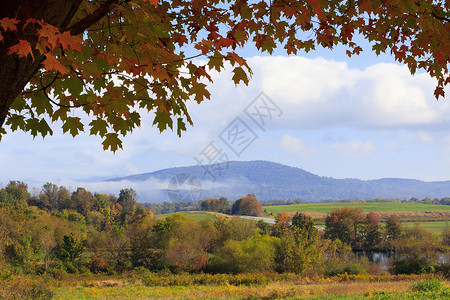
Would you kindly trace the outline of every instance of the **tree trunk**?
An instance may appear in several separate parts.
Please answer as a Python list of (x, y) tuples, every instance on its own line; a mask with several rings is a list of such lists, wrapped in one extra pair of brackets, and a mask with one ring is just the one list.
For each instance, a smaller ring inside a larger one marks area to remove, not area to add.
[(34, 59), (30, 57), (19, 58), (15, 55), (9, 55), (8, 51), (10, 47), (18, 43), (20, 39), (25, 39), (32, 43), (36, 40), (36, 36), (25, 36), (23, 30), (23, 22), (31, 18), (38, 20), (42, 20), (47, 23), (65, 30), (73, 18), (80, 5), (83, 0), (2, 0), (0, 3), (0, 19), (6, 17), (13, 18), (23, 21), (17, 25), (18, 28), (17, 32), (10, 32), (2, 33), (4, 39), (0, 45), (0, 128), (4, 125), (9, 109), (16, 98), (20, 94), (31, 79), (38, 71), (44, 58), (39, 52), (34, 51)]

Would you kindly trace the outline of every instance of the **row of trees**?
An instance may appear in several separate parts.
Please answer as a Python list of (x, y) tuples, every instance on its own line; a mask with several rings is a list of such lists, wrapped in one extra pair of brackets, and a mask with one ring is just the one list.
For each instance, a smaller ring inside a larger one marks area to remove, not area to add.
[[(435, 237), (429, 232), (420, 227), (418, 223), (413, 227), (403, 227), (400, 222), (399, 218), (394, 214), (388, 216), (384, 224), (380, 224), (380, 216), (375, 213), (371, 212), (364, 214), (360, 208), (344, 208), (333, 210), (325, 219), (324, 239), (339, 240), (348, 245), (355, 251), (363, 251), (367, 252), (378, 251), (382, 251), (390, 253), (393, 257), (392, 271), (395, 273), (423, 273), (435, 271), (436, 262), (440, 259), (442, 254), (449, 253), (450, 239), (450, 228), (446, 228), (440, 240)], [(447, 256), (444, 260), (450, 258)]]
[(257, 200), (254, 194), (248, 194), (248, 195), (237, 200), (230, 204), (230, 203), (226, 197), (216, 198), (210, 198), (203, 200), (199, 201), (198, 206), (199, 210), (217, 212), (227, 214), (239, 215), (254, 216), (260, 216), (263, 212), (262, 206)]
[[(162, 270), (196, 272), (200, 271), (233, 273), (248, 272), (293, 272), (298, 273), (317, 272), (331, 275), (344, 272), (353, 273), (363, 273), (372, 268), (367, 261), (355, 258), (351, 250), (379, 250), (396, 252), (392, 271), (396, 273), (415, 273), (432, 272), (436, 269), (437, 256), (450, 249), (450, 232), (446, 231), (439, 240), (419, 227), (403, 229), (395, 215), (390, 216), (385, 224), (381, 224), (378, 216), (373, 213), (364, 214), (360, 209), (337, 209), (327, 216), (325, 230), (318, 230), (311, 218), (301, 213), (292, 216), (286, 213), (277, 214), (274, 225), (231, 217), (195, 221), (179, 214), (174, 214), (164, 218), (155, 218), (152, 212), (136, 203), (137, 195), (132, 189), (123, 189), (118, 197), (92, 193), (80, 188), (70, 194), (66, 189), (49, 184), (44, 185), (39, 195), (29, 196), (25, 183), (12, 182), (0, 192), (0, 272), (33, 273), (50, 273), (56, 275), (67, 272), (123, 272), (140, 266), (155, 271)], [(219, 210), (225, 207), (238, 214), (247, 208), (260, 207), (253, 195), (248, 195), (226, 206), (226, 199), (209, 199), (199, 204), (205, 207)]]

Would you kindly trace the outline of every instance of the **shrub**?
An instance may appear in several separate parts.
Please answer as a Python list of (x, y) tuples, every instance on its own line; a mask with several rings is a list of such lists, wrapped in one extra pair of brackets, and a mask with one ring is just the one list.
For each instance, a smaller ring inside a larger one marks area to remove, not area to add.
[(447, 278), (450, 278), (450, 262), (446, 262), (448, 263), (444, 263), (436, 265), (435, 268), (436, 273), (440, 273), (443, 276)]
[(422, 280), (419, 282), (413, 285), (413, 289), (414, 291), (425, 292), (440, 292), (443, 288), (444, 287), (442, 281), (439, 280), (435, 278), (428, 280)]
[(54, 296), (54, 292), (46, 285), (41, 283), (18, 282), (11, 285), (4, 285), (0, 286), (0, 298), (3, 299), (50, 299)]
[(410, 257), (396, 260), (392, 263), (392, 267), (391, 272), (394, 274), (418, 274), (433, 273), (435, 270), (432, 261), (424, 257)]

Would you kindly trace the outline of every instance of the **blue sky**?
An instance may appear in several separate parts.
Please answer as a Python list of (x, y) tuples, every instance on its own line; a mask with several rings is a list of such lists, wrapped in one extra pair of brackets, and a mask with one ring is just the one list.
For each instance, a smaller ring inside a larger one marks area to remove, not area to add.
[[(369, 50), (354, 58), (348, 58), (343, 49), (323, 50), (296, 56), (286, 56), (280, 51), (271, 56), (262, 55), (253, 49), (247, 48), (241, 53), (246, 56), (254, 74), (250, 84), (235, 86), (232, 82), (230, 73), (213, 74), (214, 84), (210, 84), (211, 100), (198, 105), (194, 102), (187, 104), (195, 124), (179, 139), (175, 132), (167, 131), (161, 134), (152, 124), (152, 114), (144, 116), (141, 128), (124, 138), (124, 149), (113, 154), (102, 150), (101, 139), (83, 134), (75, 139), (56, 128), (52, 137), (34, 139), (28, 134), (17, 132), (7, 134), (0, 144), (0, 183), (6, 184), (10, 180), (22, 180), (35, 187), (49, 181), (75, 188), (83, 185), (104, 191), (113, 187), (95, 186), (92, 182), (114, 177), (154, 171), (164, 168), (197, 164), (195, 159), (212, 141), (226, 153), (230, 160), (268, 160), (300, 168), (322, 176), (345, 178), (376, 179), (386, 177), (414, 178), (428, 181), (439, 180), (450, 180), (450, 109), (448, 98), (437, 101), (433, 96), (435, 81), (422, 72), (412, 76), (406, 66), (396, 64), (390, 55), (375, 56)], [(238, 117), (257, 134), (256, 140), (237, 156), (218, 137)], [(264, 131), (245, 115), (245, 108), (255, 101), (262, 91), (283, 113), (268, 120)]]

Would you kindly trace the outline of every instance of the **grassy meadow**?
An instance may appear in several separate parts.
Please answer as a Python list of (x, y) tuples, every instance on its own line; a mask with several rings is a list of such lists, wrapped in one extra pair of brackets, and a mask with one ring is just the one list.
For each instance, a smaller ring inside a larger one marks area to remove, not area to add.
[[(225, 218), (230, 218), (230, 216), (224, 214), (213, 212), (193, 211), (189, 211), (187, 212), (178, 212), (178, 214), (181, 214), (196, 221), (200, 221), (206, 219), (210, 219), (213, 221), (217, 220), (218, 216)], [(158, 220), (164, 219), (168, 216), (173, 215), (171, 214), (158, 214), (160, 215), (155, 215), (155, 219)]]
[(414, 203), (392, 202), (364, 202), (358, 201), (356, 202), (343, 202), (321, 203), (314, 203), (287, 205), (269, 206), (264, 206), (264, 210), (269, 214), (268, 218), (274, 218), (279, 212), (287, 212), (292, 215), (298, 212), (302, 212), (310, 216), (316, 220), (316, 224), (320, 226), (324, 225), (325, 216), (334, 209), (341, 208), (360, 208), (365, 212), (374, 212), (380, 215), (381, 219), (384, 220), (391, 214), (396, 214), (404, 225), (412, 228), (416, 223), (420, 223), (421, 227), (434, 234), (441, 234), (445, 228), (450, 227), (450, 206), (444, 205)]
[[(420, 226), (426, 230), (434, 234), (438, 234), (442, 233), (445, 228), (450, 227), (450, 221), (445, 221), (441, 222), (420, 222)], [(409, 227), (414, 227), (416, 223), (414, 222), (404, 222), (403, 224)]]
[(263, 207), (266, 211), (275, 215), (281, 212), (295, 212), (299, 211), (304, 212), (322, 213), (326, 214), (337, 208), (353, 208), (357, 207), (362, 209), (365, 212), (405, 212), (446, 211), (450, 211), (450, 206), (443, 205), (396, 202), (363, 202), (359, 201), (357, 202), (347, 202), (317, 203), (297, 204), (289, 205), (267, 206)]
[(450, 299), (450, 282), (428, 275), (382, 275), (376, 276), (344, 274), (329, 278), (317, 277), (310, 278), (302, 277), (292, 274), (265, 274), (217, 275), (195, 274), (172, 274), (160, 275), (148, 272), (144, 272), (122, 277), (74, 277), (63, 280), (44, 280), (33, 277), (17, 277), (13, 280), (0, 282), (0, 298), (11, 299), (113, 299), (262, 299), (278, 299), (282, 298), (297, 299)]

